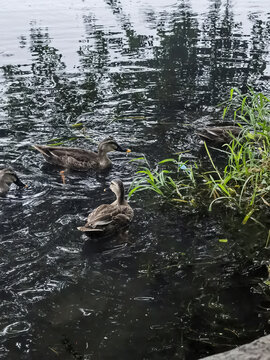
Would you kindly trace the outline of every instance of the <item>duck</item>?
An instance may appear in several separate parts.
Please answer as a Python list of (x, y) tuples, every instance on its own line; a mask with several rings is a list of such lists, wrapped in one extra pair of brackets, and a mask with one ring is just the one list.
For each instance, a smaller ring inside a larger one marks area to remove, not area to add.
[(116, 200), (110, 204), (103, 204), (99, 206), (88, 215), (87, 221), (84, 226), (77, 227), (78, 230), (85, 233), (86, 235), (94, 237), (107, 237), (119, 233), (127, 232), (129, 225), (133, 218), (134, 214), (133, 210), (125, 198), (125, 192), (123, 182), (119, 179), (115, 179), (111, 181), (110, 186), (111, 191), (116, 195)]
[(3, 195), (7, 193), (9, 189), (11, 184), (13, 183), (18, 186), (21, 187), (26, 187), (26, 185), (20, 180), (15, 172), (10, 168), (2, 168), (4, 169), (0, 169), (0, 195)]
[(128, 149), (126, 150), (122, 149), (112, 137), (109, 137), (100, 142), (98, 146), (98, 151), (96, 152), (78, 148), (65, 147), (55, 146), (37, 145), (33, 145), (33, 148), (39, 151), (44, 157), (47, 162), (54, 165), (58, 165), (67, 169), (75, 170), (80, 171), (86, 171), (92, 169), (99, 170), (103, 170), (109, 168), (112, 164), (110, 159), (108, 158), (107, 153), (113, 151), (128, 152), (132, 151)]
[(232, 140), (232, 136), (237, 137), (243, 129), (239, 126), (235, 126), (231, 125), (232, 126), (223, 126), (211, 127), (199, 128), (196, 133), (203, 140), (207, 142), (211, 142), (222, 145), (223, 144), (230, 143)]

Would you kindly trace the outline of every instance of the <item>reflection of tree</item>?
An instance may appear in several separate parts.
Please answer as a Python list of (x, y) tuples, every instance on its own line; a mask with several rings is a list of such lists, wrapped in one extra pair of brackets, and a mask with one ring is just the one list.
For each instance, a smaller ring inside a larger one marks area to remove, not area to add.
[[(148, 20), (153, 22), (157, 28), (157, 34), (159, 38), (159, 44), (153, 47), (153, 37), (137, 34), (129, 17), (124, 11), (120, 0), (105, 0), (113, 15), (119, 25), (114, 32), (111, 27), (109, 32), (99, 26), (93, 16), (84, 17), (86, 32), (86, 42), (81, 47), (79, 52), (82, 69), (86, 80), (88, 73), (94, 72), (98, 78), (98, 86), (99, 92), (106, 100), (113, 101), (115, 106), (110, 110), (118, 116), (124, 113), (132, 114), (137, 113), (153, 116), (158, 113), (158, 118), (172, 118), (174, 122), (178, 121), (174, 113), (182, 109), (201, 109), (203, 105), (209, 106), (217, 104), (226, 96), (230, 87), (235, 86), (245, 89), (246, 85), (253, 74), (263, 74), (265, 63), (262, 56), (266, 50), (267, 26), (260, 23), (254, 24), (252, 31), (254, 38), (251, 45), (254, 49), (250, 49), (249, 37), (242, 36), (242, 25), (235, 22), (233, 7), (230, 1), (209, 0), (209, 8), (207, 14), (201, 19), (193, 12), (188, 0), (179, 0), (178, 5), (172, 13), (166, 12), (156, 13), (152, 11)], [(150, 125), (145, 130), (145, 136), (152, 136), (161, 137), (171, 145), (170, 126)]]
[(263, 75), (266, 68), (266, 56), (269, 54), (268, 49), (270, 41), (270, 21), (264, 23), (259, 19), (255, 19), (253, 25), (251, 32), (251, 45), (248, 60), (248, 65), (246, 71), (246, 82), (248, 82), (248, 78), (251, 74), (255, 75), (259, 80)]
[(228, 1), (223, 15), (222, 12), (222, 2), (219, 0), (212, 0), (210, 3), (209, 13), (204, 23), (202, 35), (205, 51), (202, 55), (201, 60), (201, 66), (204, 70), (204, 84), (200, 83), (201, 86), (206, 86), (206, 90), (203, 95), (203, 99), (204, 103), (213, 105), (218, 101), (219, 97), (223, 95), (224, 87), (230, 87), (234, 85), (233, 82), (234, 75), (237, 68), (237, 62), (234, 58), (235, 55), (240, 60), (239, 56), (234, 53), (234, 50), (239, 51), (239, 54), (246, 52), (240, 49), (241, 47), (245, 48), (247, 43), (237, 44), (232, 33), (233, 25), (233, 15), (228, 3)]
[(233, 32), (236, 26), (234, 22), (232, 8), (229, 0), (227, 3), (223, 13), (222, 8), (222, 4), (220, 0), (215, 0), (210, 3), (209, 15), (204, 23), (203, 34), (204, 41), (209, 47), (207, 53), (202, 58), (202, 66), (205, 70), (205, 78), (207, 82), (208, 91), (204, 92), (204, 102), (209, 103), (213, 105), (219, 101), (226, 91), (228, 87), (236, 86), (241, 87), (243, 80), (243, 75), (245, 74), (244, 65), (247, 57), (246, 53), (247, 47), (247, 41), (243, 39)]
[[(269, 40), (269, 23), (262, 22), (257, 17), (252, 20), (251, 41), (241, 33), (243, 27), (235, 22), (231, 1), (227, 0), (224, 7), (222, 0), (209, 0), (209, 11), (200, 24), (198, 18), (193, 12), (187, 0), (179, 0), (178, 7), (171, 13), (157, 13), (151, 12), (150, 16), (157, 26), (160, 44), (153, 47), (153, 37), (136, 33), (128, 15), (124, 13), (120, 0), (106, 0), (112, 14), (116, 19), (122, 32), (116, 30), (101, 28), (93, 16), (84, 16), (86, 39), (82, 41), (78, 52), (80, 59), (80, 74), (72, 77), (66, 73), (62, 56), (57, 49), (52, 46), (48, 31), (36, 28), (33, 23), (30, 33), (30, 50), (32, 58), (31, 68), (19, 66), (4, 66), (3, 71), (9, 87), (6, 108), (10, 116), (18, 114), (27, 116), (61, 118), (60, 114), (73, 117), (89, 110), (90, 104), (109, 98), (115, 101), (114, 112), (119, 113), (127, 111), (136, 113), (150, 109), (157, 108), (161, 111), (170, 109), (178, 111), (184, 108), (196, 108), (202, 105), (216, 105), (231, 86), (245, 87), (253, 76), (263, 76), (266, 66), (266, 57)], [(25, 47), (28, 43), (23, 35), (19, 45)]]
[(214, 105), (219, 102), (230, 87), (235, 86), (245, 89), (246, 85), (253, 75), (263, 75), (266, 65), (264, 57), (269, 41), (269, 26), (256, 19), (252, 29), (252, 42), (250, 52), (248, 40), (241, 33), (241, 25), (234, 22), (233, 6), (230, 1), (226, 1), (226, 6), (222, 8), (222, 2), (218, 0), (211, 0), (208, 14), (205, 18), (201, 31), (197, 21), (186, 1), (182, 1), (178, 8), (171, 16), (172, 27), (169, 31), (162, 26), (162, 20), (159, 26), (160, 46), (156, 48), (155, 59), (155, 65), (160, 71), (160, 75), (156, 79), (155, 95), (163, 106), (172, 108), (181, 109), (186, 105), (193, 107), (203, 105)]
[(198, 62), (197, 49), (196, 45), (198, 41), (199, 34), (197, 21), (194, 17), (190, 8), (185, 4), (179, 8), (172, 16), (180, 20), (172, 21), (172, 27), (170, 31), (163, 30), (162, 23), (159, 26), (159, 35), (161, 39), (161, 44), (156, 50), (155, 55), (157, 64), (160, 69), (160, 73), (157, 79), (156, 93), (163, 105), (169, 107), (173, 106), (181, 109), (188, 103), (192, 102), (196, 88), (196, 81), (198, 74)]
[(81, 59), (81, 65), (86, 74), (90, 71), (95, 71), (99, 77), (106, 72), (109, 58), (108, 47), (108, 38), (103, 30), (96, 28), (94, 20), (91, 16), (84, 16), (84, 22), (86, 25), (86, 33), (90, 43), (91, 39), (95, 42), (92, 44), (87, 42), (87, 45), (81, 45), (78, 53)]
[(113, 13), (117, 18), (119, 22), (121, 27), (125, 33), (127, 41), (127, 46), (124, 46), (122, 50), (124, 54), (125, 52), (130, 55), (132, 53), (139, 53), (143, 48), (147, 46), (147, 44), (149, 41), (149, 36), (138, 34), (136, 32), (133, 28), (132, 24), (130, 21), (128, 16), (124, 13), (123, 9), (119, 0), (106, 0), (107, 4), (109, 5), (112, 10)]
[(64, 71), (66, 66), (62, 60), (62, 56), (59, 51), (50, 45), (50, 38), (48, 32), (43, 32), (41, 29), (32, 27), (30, 33), (30, 51), (32, 58), (31, 69), (24, 70), (24, 68), (19, 66), (3, 66), (3, 73), (9, 86), (7, 93), (7, 103), (5, 107), (10, 117), (18, 115), (27, 117), (32, 116), (40, 118), (48, 116), (51, 120), (60, 119), (59, 115), (63, 113), (65, 119), (66, 115), (75, 116), (81, 114), (82, 110), (88, 109), (90, 101), (94, 100), (96, 96), (96, 88), (93, 76), (88, 78), (88, 85), (85, 81), (82, 91), (78, 91), (78, 85), (77, 81), (72, 81)]
[[(208, 67), (208, 76), (209, 92), (206, 99), (209, 103), (214, 104), (218, 102), (229, 87), (236, 86), (245, 91), (247, 84), (254, 74), (258, 75), (262, 75), (265, 68), (265, 62), (262, 55), (265, 51), (269, 37), (266, 36), (266, 32), (262, 37), (263, 31), (258, 33), (256, 22), (252, 29), (256, 43), (258, 40), (258, 46), (255, 52), (252, 48), (254, 45), (254, 41), (252, 41), (250, 51), (247, 39), (239, 34), (242, 26), (234, 22), (233, 7), (229, 0), (226, 3), (225, 9), (222, 14), (220, 0), (216, 0), (211, 3), (208, 19), (204, 31), (205, 40), (210, 39), (211, 43), (210, 58), (210, 63)], [(255, 67), (251, 65), (254, 64), (254, 56), (257, 59)], [(208, 61), (204, 57), (204, 64)]]
[[(113, 110), (117, 115), (126, 110), (126, 107), (130, 107), (130, 101), (136, 108), (137, 112), (145, 106), (141, 100), (146, 100), (142, 92), (136, 89), (145, 89), (147, 86), (147, 76), (145, 73), (141, 76), (140, 72), (131, 71), (129, 66), (136, 68), (135, 62), (139, 60), (146, 48), (150, 45), (152, 40), (147, 36), (137, 34), (133, 28), (128, 16), (123, 11), (120, 0), (107, 0), (107, 3), (112, 11), (112, 15), (117, 19), (122, 30), (120, 34), (118, 28), (116, 32), (111, 31), (106, 32), (97, 25), (92, 15), (84, 16), (84, 21), (86, 30), (87, 40), (86, 44), (81, 45), (79, 52), (81, 65), (85, 76), (90, 71), (96, 73), (98, 77), (99, 92), (105, 99), (118, 97), (119, 101)], [(122, 70), (128, 68), (127, 72)]]

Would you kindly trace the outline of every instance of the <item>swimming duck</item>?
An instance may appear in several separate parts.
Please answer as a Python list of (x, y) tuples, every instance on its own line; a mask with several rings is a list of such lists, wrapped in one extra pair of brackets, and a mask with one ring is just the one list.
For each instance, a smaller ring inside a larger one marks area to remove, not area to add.
[(116, 200), (110, 204), (105, 204), (101, 205), (88, 215), (87, 221), (85, 225), (77, 228), (79, 230), (86, 233), (89, 236), (109, 236), (122, 231), (126, 231), (133, 217), (133, 210), (125, 199), (125, 195), (124, 186), (120, 179), (114, 179), (110, 185), (110, 189), (114, 192), (116, 196)]
[(218, 127), (211, 127), (199, 128), (196, 133), (199, 136), (205, 141), (212, 142), (218, 144), (222, 144), (229, 143), (233, 140), (231, 135), (237, 137), (243, 129), (239, 126), (220, 126)]
[(13, 182), (14, 184), (20, 187), (25, 187), (26, 185), (21, 181), (13, 170), (9, 168), (5, 168), (0, 170), (0, 195), (4, 195), (7, 191), (8, 192), (10, 186)]
[(50, 163), (55, 165), (59, 165), (66, 168), (81, 171), (86, 171), (90, 169), (97, 169), (102, 170), (107, 168), (111, 166), (111, 160), (108, 158), (107, 153), (112, 151), (129, 152), (131, 151), (129, 149), (125, 150), (120, 147), (112, 137), (105, 139), (99, 143), (97, 152), (90, 151), (78, 148), (74, 148), (55, 146), (33, 145), (33, 147), (41, 153), (44, 157), (46, 161)]

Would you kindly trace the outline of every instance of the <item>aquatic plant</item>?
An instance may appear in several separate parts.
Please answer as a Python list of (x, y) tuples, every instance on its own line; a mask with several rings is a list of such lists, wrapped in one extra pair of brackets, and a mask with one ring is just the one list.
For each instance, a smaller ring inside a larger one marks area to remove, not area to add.
[[(147, 166), (141, 166), (139, 171), (137, 171), (137, 175), (130, 186), (129, 197), (131, 197), (135, 192), (147, 190), (152, 191), (160, 195), (163, 199), (194, 204), (194, 191), (197, 185), (196, 182), (195, 170), (197, 166), (194, 162), (193, 166), (189, 165), (187, 161), (182, 161), (181, 154), (180, 154), (177, 159), (170, 158), (160, 161), (155, 167), (155, 169), (151, 169), (150, 165), (145, 157), (134, 159), (132, 161), (143, 161)], [(166, 169), (162, 168), (164, 164), (169, 165), (171, 169)]]
[(210, 190), (210, 197), (215, 199), (210, 204), (209, 209), (211, 210), (214, 203), (219, 200), (225, 201), (236, 206), (240, 211), (245, 213), (244, 223), (251, 217), (253, 213), (263, 207), (270, 207), (270, 161), (269, 157), (270, 151), (270, 101), (266, 96), (261, 93), (257, 93), (252, 90), (247, 94), (242, 95), (237, 89), (232, 89), (230, 98), (224, 110), (224, 117), (233, 106), (237, 106), (233, 113), (235, 121), (242, 123), (243, 130), (237, 138), (231, 135), (232, 139), (231, 143), (225, 145), (228, 156), (228, 160), (226, 165), (223, 170), (219, 170), (215, 164), (206, 143), (205, 147), (212, 166), (213, 170), (202, 174), (206, 184)]
[[(146, 165), (140, 168), (135, 179), (131, 185), (129, 196), (139, 191), (150, 190), (160, 195), (163, 199), (193, 204), (205, 204), (208, 197), (209, 211), (218, 202), (237, 209), (244, 216), (243, 225), (250, 219), (258, 221), (254, 216), (254, 212), (270, 207), (270, 100), (260, 92), (256, 93), (251, 89), (248, 94), (242, 95), (238, 89), (231, 89), (230, 98), (225, 104), (223, 116), (230, 114), (242, 129), (241, 133), (236, 137), (231, 134), (231, 142), (224, 145), (227, 156), (227, 163), (225, 167), (220, 169), (216, 164), (206, 144), (205, 148), (211, 167), (208, 171), (200, 169), (196, 163), (190, 164), (182, 159), (182, 154), (176, 159), (167, 159), (160, 161), (153, 170), (145, 158), (140, 158), (135, 160), (143, 160)], [(170, 165), (170, 169), (161, 167), (165, 164)]]

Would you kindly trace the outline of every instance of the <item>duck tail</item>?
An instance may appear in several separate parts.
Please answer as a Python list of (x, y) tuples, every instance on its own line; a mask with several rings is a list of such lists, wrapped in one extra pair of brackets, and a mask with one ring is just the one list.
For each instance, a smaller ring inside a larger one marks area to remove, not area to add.
[(84, 226), (80, 226), (82, 227), (77, 227), (78, 230), (84, 232), (91, 232), (96, 233), (94, 232), (99, 232), (99, 233), (103, 231), (102, 229), (96, 228), (91, 228)]
[(51, 154), (47, 148), (46, 146), (38, 145), (32, 145), (34, 149), (38, 150), (41, 154), (47, 157), (51, 155)]

